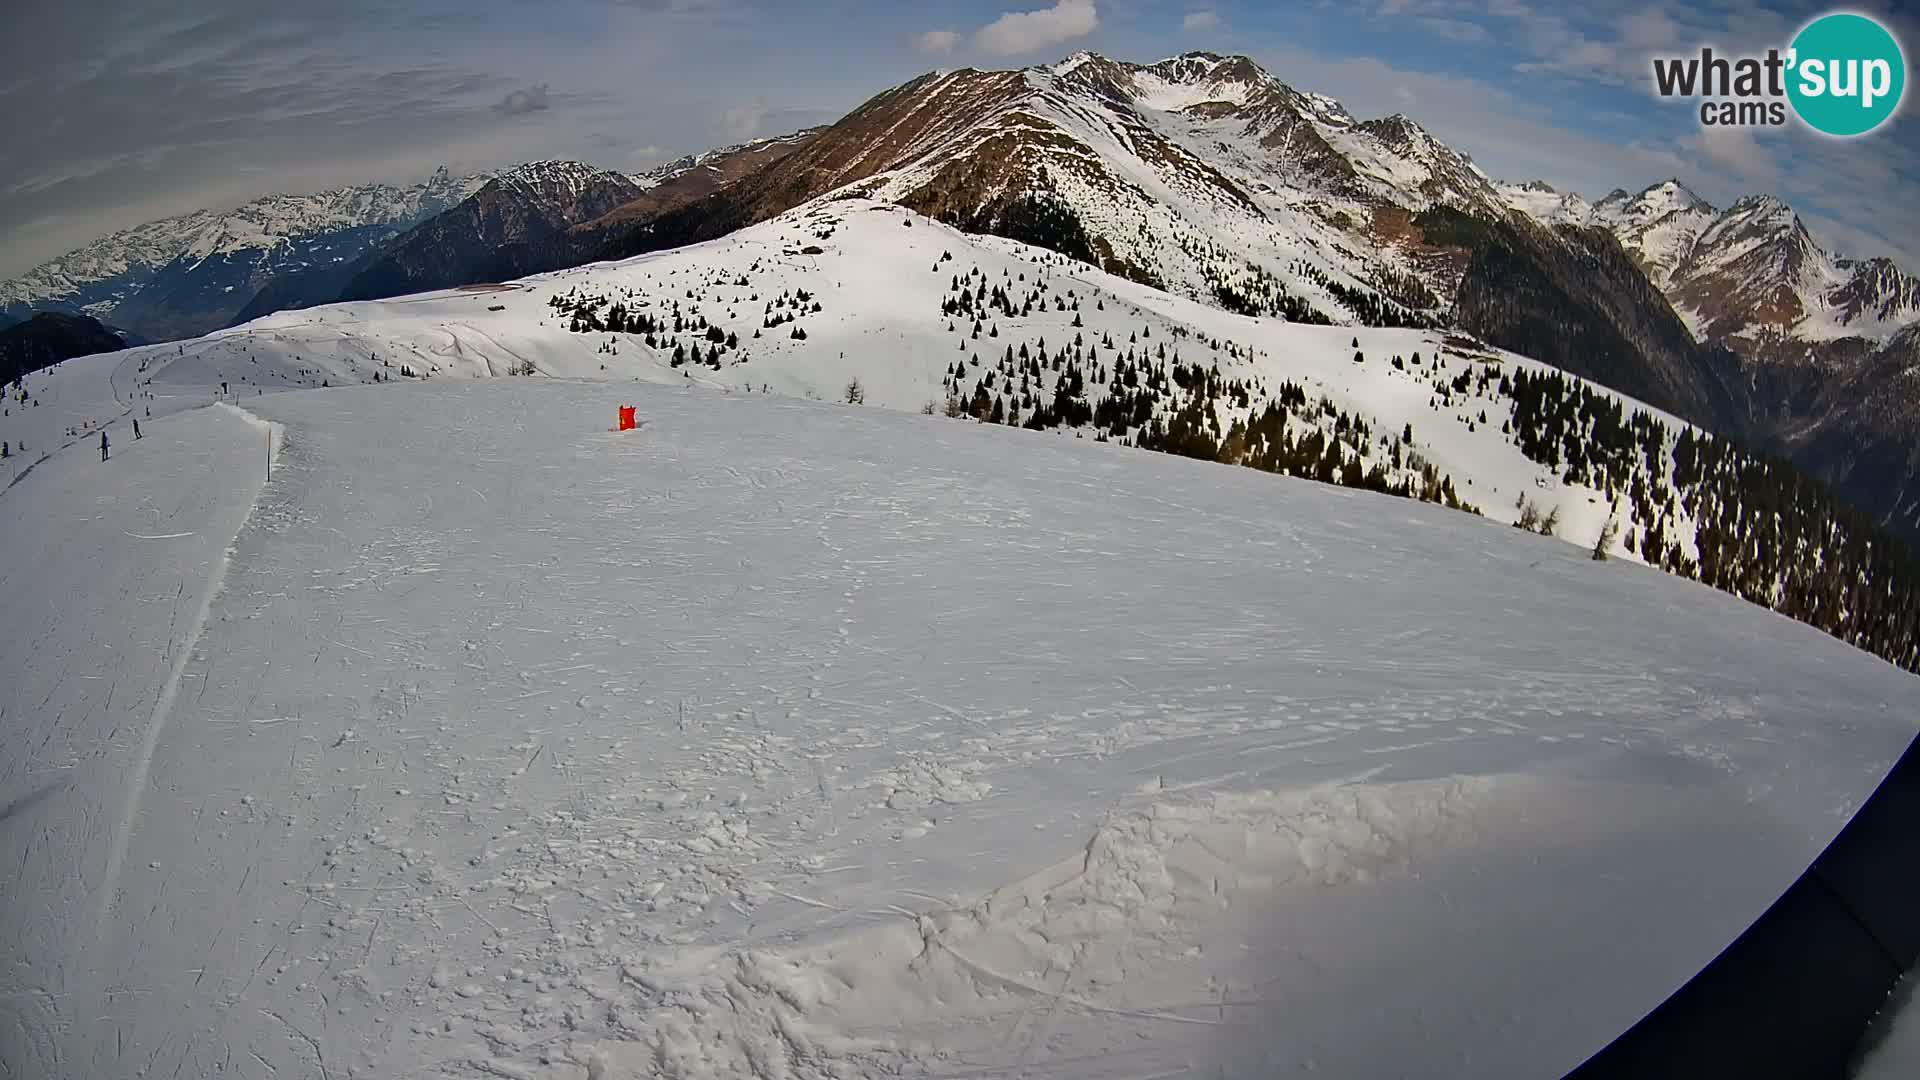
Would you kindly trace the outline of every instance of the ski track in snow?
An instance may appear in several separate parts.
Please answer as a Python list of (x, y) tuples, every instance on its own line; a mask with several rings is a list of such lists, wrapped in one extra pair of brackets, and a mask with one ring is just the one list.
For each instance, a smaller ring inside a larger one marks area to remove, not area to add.
[[(135, 828), (151, 762), (177, 698), (180, 683), (204, 628), (210, 607), (223, 582), (229, 553), (222, 551), (198, 592), (197, 607), (181, 630), (183, 634), (171, 665), (145, 725), (141, 745), (129, 763), (126, 808), (113, 832), (113, 840), (98, 895), (98, 913), (95, 918), (97, 939), (107, 937), (118, 891), (118, 884), (130, 837)], [(224, 402), (215, 408), (228, 411), (245, 420), (254, 431), (268, 434), (275, 428)], [(229, 453), (252, 440), (230, 434), (225, 439)], [(125, 533), (137, 539), (168, 539), (195, 535), (188, 532), (153, 536)], [(221, 477), (230, 483), (234, 476)], [(231, 460), (222, 464), (231, 467)]]
[[(8, 612), (6, 753), (0, 757), (0, 800), (16, 797), (0, 820), (10, 866), (0, 890), (0, 906), (15, 916), (0, 924), (0, 1050), (27, 1075), (58, 1075), (52, 1018), (100, 1006), (85, 960), (106, 931), (147, 778), (147, 767), (188, 665), (226, 544), (241, 526), (264, 472), (252, 425), (231, 414), (205, 413), (153, 421), (146, 439), (120, 446), (105, 464), (85, 445), (49, 457), (9, 493), (4, 530), (9, 565), (0, 574), (0, 601)], [(195, 526), (177, 541), (147, 545), (128, 538), (177, 522)]]
[[(582, 382), (503, 380), (273, 395), (246, 402), (289, 436), (268, 485), (257, 429), (223, 409), (165, 418), (103, 468), (83, 445), (54, 457), (5, 497), (6, 573), (9, 645), (0, 654), (0, 858), (21, 860), (4, 885), (0, 1058), (18, 1075), (470, 1076), (1365, 1075), (1434, 1068), (1474, 1075), (1538, 1075), (1568, 1068), (1704, 963), (1817, 854), (1912, 735), (1909, 677), (1814, 631), (1706, 589), (1433, 507), (1055, 436), (700, 388), (634, 387), (646, 427), (605, 432), (616, 390)], [(112, 905), (97, 943), (63, 930), (88, 903)]]

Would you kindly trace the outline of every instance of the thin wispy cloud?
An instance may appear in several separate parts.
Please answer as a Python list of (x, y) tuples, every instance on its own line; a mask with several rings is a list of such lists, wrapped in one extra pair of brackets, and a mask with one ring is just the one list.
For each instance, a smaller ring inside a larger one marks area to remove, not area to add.
[(1182, 30), (1189, 33), (1210, 31), (1218, 28), (1220, 24), (1219, 16), (1213, 10), (1201, 10), (1187, 13), (1182, 20)]

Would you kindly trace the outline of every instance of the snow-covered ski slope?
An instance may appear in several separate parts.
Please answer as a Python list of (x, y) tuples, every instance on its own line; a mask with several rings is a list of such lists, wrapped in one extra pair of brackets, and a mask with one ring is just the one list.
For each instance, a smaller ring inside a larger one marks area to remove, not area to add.
[[(257, 425), (223, 406), (163, 417), (103, 465), (84, 443), (56, 455), (0, 496), (0, 744), (0, 1060), (16, 1076), (466, 1077), (1554, 1075), (1599, 1047), (1697, 970), (1805, 868), (1914, 734), (1910, 676), (1811, 629), (1699, 586), (1439, 507), (1110, 445), (933, 416), (697, 386), (550, 379), (452, 380), (257, 396), (245, 408), (283, 432), (270, 480)], [(67, 364), (40, 384), (94, 379), (103, 365)], [(640, 406), (639, 431), (607, 431), (620, 403)], [(184, 382), (228, 362), (206, 346)]]
[[(1127, 281), (1027, 245), (961, 233), (899, 208), (858, 198), (831, 198), (716, 241), (616, 263), (590, 265), (505, 284), (281, 313), (200, 339), (134, 351), (156, 364), (156, 386), (179, 380), (196, 389), (224, 378), (250, 395), (257, 389), (399, 378), (402, 367), (424, 377), (495, 376), (529, 368), (546, 375), (684, 382), (838, 401), (857, 377), (869, 405), (915, 411), (945, 402), (950, 364), (960, 362), (963, 397), (1011, 351), (1069, 348), (1078, 338), (1105, 370), (1128, 352), (1211, 368), (1252, 388), (1247, 405), (1217, 409), (1223, 433), (1291, 382), (1372, 425), (1369, 463), (1388, 460), (1387, 441), (1412, 428), (1411, 446), (1453, 480), (1460, 497), (1500, 521), (1514, 521), (1521, 497), (1561, 512), (1561, 538), (1590, 548), (1610, 513), (1605, 495), (1528, 460), (1501, 429), (1510, 401), (1478, 391), (1437, 396), (1434, 385), (1467, 374), (1549, 370), (1524, 357), (1485, 347), (1452, 348), (1444, 332), (1306, 325), (1238, 315)], [(601, 318), (616, 303), (670, 325), (677, 307), (687, 329), (658, 335), (654, 349), (633, 333), (573, 332), (569, 313), (583, 297)], [(982, 312), (980, 337), (972, 336), (972, 316), (942, 313), (958, 277), (968, 291), (1004, 289), (1023, 310), (1012, 316)], [(720, 366), (671, 364), (675, 345), (721, 350)], [(1693, 528), (1683, 506), (1666, 513), (1670, 536), (1691, 550)], [(694, 319), (736, 336), (735, 348), (709, 341)], [(1622, 525), (1646, 529), (1625, 502), (1618, 508)], [(1043, 285), (1045, 302), (1025, 310), (1020, 300)], [(1050, 399), (1056, 374), (1049, 371), (1033, 386)], [(1090, 380), (1086, 396), (1097, 403), (1110, 389)], [(1680, 421), (1625, 398), (1680, 431)], [(1615, 554), (1639, 559), (1616, 539)], [(1316, 418), (1331, 436), (1331, 415)], [(1308, 429), (1296, 416), (1294, 437)]]

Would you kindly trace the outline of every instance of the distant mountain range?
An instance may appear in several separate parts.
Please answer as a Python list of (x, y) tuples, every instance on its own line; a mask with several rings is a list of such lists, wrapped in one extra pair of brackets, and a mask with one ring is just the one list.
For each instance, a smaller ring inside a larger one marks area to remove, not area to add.
[(114, 233), (0, 285), (0, 311), (19, 319), (40, 309), (90, 314), (152, 340), (192, 336), (226, 325), (266, 284), (285, 276), (354, 260), (415, 224), (463, 201), (485, 181), (485, 176), (452, 177), (443, 169), (422, 183), (403, 188), (373, 183), (302, 195), (272, 194), (228, 211), (197, 211)]
[(1820, 247), (1792, 208), (1772, 196), (1748, 196), (1718, 210), (1673, 178), (1634, 194), (1616, 191), (1594, 204), (1539, 184), (1508, 188), (1511, 204), (1544, 221), (1599, 225), (1613, 232), (1700, 340), (1728, 349), (1740, 358), (1736, 411), (1726, 424), (1757, 445), (1787, 453), (1872, 516), (1920, 537), (1920, 485), (1915, 482), (1920, 434), (1920, 322), (1920, 280), (1886, 258), (1848, 259)]
[(1721, 211), (1674, 178), (1632, 194), (1618, 189), (1592, 205), (1576, 194), (1557, 192), (1543, 183), (1504, 186), (1510, 204), (1548, 225), (1596, 225), (1610, 230), (1701, 338), (1759, 351), (1784, 342), (1822, 342), (1850, 336), (1882, 341), (1920, 318), (1920, 280), (1884, 258), (1853, 260), (1832, 255), (1815, 241), (1792, 208), (1772, 195), (1745, 196)]
[(280, 310), (494, 281), (717, 238), (826, 195), (896, 202), (960, 228), (1037, 244), (1151, 286), (1233, 311), (1336, 324), (1457, 328), (1629, 394), (1702, 426), (1793, 457), (1875, 518), (1920, 536), (1920, 397), (1913, 388), (1920, 281), (1885, 259), (1849, 260), (1823, 250), (1786, 203), (1755, 195), (1718, 210), (1675, 179), (1594, 201), (1538, 183), (1500, 183), (1405, 115), (1359, 120), (1333, 99), (1287, 86), (1247, 58), (1197, 52), (1142, 66), (1086, 53), (1022, 71), (935, 72), (882, 92), (829, 127), (717, 150), (634, 176), (572, 162), (537, 162), (488, 177), (449, 178), (357, 198), (323, 192), (304, 213), (196, 215), (119, 234), (0, 287), (0, 306), (16, 315), (44, 305), (87, 310), (151, 337), (198, 331)]

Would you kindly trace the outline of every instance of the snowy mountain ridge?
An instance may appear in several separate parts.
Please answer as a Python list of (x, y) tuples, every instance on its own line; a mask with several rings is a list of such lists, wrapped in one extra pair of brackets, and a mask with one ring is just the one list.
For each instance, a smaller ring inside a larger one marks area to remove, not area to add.
[(643, 189), (653, 188), (697, 169), (714, 168), (725, 159), (746, 155), (765, 149), (800, 144), (821, 129), (814, 128), (717, 147), (696, 153), (688, 154), (635, 173), (627, 174), (628, 179)]
[[(146, 270), (155, 270), (179, 258), (202, 259), (214, 255), (271, 249), (314, 234), (414, 220), (431, 208), (448, 206), (478, 189), (490, 174), (454, 177), (443, 167), (422, 183), (403, 187), (381, 184), (354, 185), (306, 194), (271, 193), (227, 211), (199, 210), (112, 233), (0, 284), (0, 309), (63, 300), (107, 280)], [(89, 301), (87, 309), (109, 313), (120, 295)]]
[(492, 177), (491, 182), (518, 193), (559, 201), (571, 201), (608, 183), (632, 184), (631, 180), (623, 174), (575, 160), (556, 160), (550, 159), (523, 163), (502, 171)]
[(1886, 259), (1851, 260), (1822, 248), (1789, 204), (1772, 194), (1748, 195), (1719, 210), (1673, 178), (1632, 194), (1618, 189), (1591, 205), (1575, 193), (1559, 193), (1538, 182), (1500, 186), (1508, 205), (1546, 224), (1598, 225), (1614, 234), (1702, 339), (1728, 342), (1744, 352), (1787, 341), (1815, 343), (1852, 336), (1883, 343), (1904, 326), (1920, 320), (1920, 280)]

